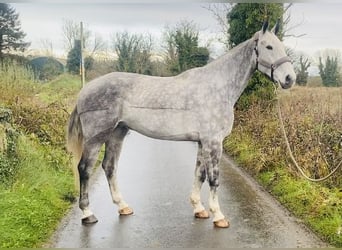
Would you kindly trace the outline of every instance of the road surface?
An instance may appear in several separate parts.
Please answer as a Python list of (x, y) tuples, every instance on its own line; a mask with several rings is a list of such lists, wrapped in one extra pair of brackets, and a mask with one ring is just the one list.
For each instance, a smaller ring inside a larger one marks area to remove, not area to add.
[[(221, 170), (219, 194), (222, 212), (229, 218), (231, 226), (227, 229), (220, 229), (214, 228), (211, 219), (205, 220), (195, 219), (192, 214), (192, 208), (189, 201), (189, 196), (193, 180), (194, 166), (196, 160), (197, 144), (189, 142), (179, 142), (161, 141), (148, 138), (131, 131), (125, 140), (119, 164), (119, 183), (123, 196), (134, 210), (134, 215), (126, 217), (118, 216), (117, 207), (112, 204), (108, 186), (102, 168), (95, 171), (92, 177), (92, 187), (90, 193), (91, 208), (99, 220), (97, 224), (86, 226), (81, 225), (81, 214), (77, 204), (63, 221), (48, 246), (55, 248), (103, 248), (126, 247), (198, 247), (209, 248), (214, 247), (227, 248), (254, 247), (271, 248), (275, 247), (286, 248), (304, 247), (309, 248), (328, 247), (302, 225), (283, 208), (244, 172), (239, 169), (224, 155), (221, 164)], [(204, 184), (202, 191), (203, 203), (208, 208), (208, 185)]]

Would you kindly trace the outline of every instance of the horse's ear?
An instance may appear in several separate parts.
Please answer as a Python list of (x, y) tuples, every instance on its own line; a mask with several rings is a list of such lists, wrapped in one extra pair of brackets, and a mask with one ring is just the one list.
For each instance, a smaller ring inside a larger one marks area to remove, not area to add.
[(268, 20), (265, 20), (262, 27), (262, 32), (265, 33), (269, 25)]
[(272, 29), (271, 31), (276, 35), (277, 35), (280, 29), (280, 20), (278, 19), (275, 25)]

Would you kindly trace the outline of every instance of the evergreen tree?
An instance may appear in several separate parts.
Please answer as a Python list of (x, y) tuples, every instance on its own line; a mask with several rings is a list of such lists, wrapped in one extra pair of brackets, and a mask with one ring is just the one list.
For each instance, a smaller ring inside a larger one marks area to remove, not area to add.
[(67, 58), (67, 63), (66, 65), (67, 71), (73, 74), (79, 74), (80, 72), (81, 54), (81, 41), (79, 40), (75, 40), (74, 42), (74, 46), (69, 52)]
[(326, 59), (325, 64), (322, 63), (322, 59), (320, 56), (319, 61), (319, 72), (324, 86), (340, 86), (339, 81), (338, 62), (337, 57), (333, 57), (332, 59), (329, 55)]
[(21, 25), (19, 19), (19, 14), (17, 14), (14, 8), (10, 7), (10, 5), (6, 3), (0, 3), (0, 60), (4, 59), (4, 54), (12, 50), (17, 50), (24, 51), (29, 45), (29, 43), (22, 41), (26, 35), (21, 29)]
[[(227, 16), (229, 27), (228, 31), (229, 33), (229, 44), (231, 48), (245, 41), (253, 36), (255, 32), (259, 31), (262, 27), (263, 23), (267, 18), (271, 24), (275, 24), (279, 18), (282, 25), (282, 18), (284, 11), (283, 4), (279, 3), (237, 3), (230, 11)], [(280, 39), (282, 37), (280, 29), (279, 35)]]

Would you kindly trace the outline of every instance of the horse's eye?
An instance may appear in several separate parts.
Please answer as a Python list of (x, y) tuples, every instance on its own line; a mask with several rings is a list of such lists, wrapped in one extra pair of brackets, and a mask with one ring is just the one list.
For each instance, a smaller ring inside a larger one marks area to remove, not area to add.
[(272, 50), (274, 48), (270, 45), (269, 45), (265, 47), (269, 50)]

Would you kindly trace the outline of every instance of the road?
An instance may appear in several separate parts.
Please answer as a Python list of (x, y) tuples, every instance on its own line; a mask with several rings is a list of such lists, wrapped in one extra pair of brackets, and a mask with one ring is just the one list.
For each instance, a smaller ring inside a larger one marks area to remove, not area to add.
[[(222, 157), (221, 166), (220, 186), (219, 193), (222, 212), (229, 218), (231, 225), (228, 229), (220, 229), (214, 228), (211, 219), (207, 220), (195, 219), (192, 214), (192, 208), (189, 201), (189, 196), (192, 183), (197, 147), (195, 143), (162, 141), (151, 139), (140, 135), (134, 132), (130, 132), (125, 141), (119, 164), (118, 175), (122, 193), (126, 200), (134, 210), (134, 215), (126, 217), (118, 216), (117, 207), (112, 204), (108, 186), (103, 172), (100, 168), (92, 175), (92, 187), (90, 193), (91, 208), (99, 220), (97, 224), (86, 226), (81, 225), (81, 212), (76, 205), (61, 223), (59, 228), (47, 247), (60, 248), (103, 248), (126, 247), (200, 247), (209, 248), (214, 247), (227, 248), (254, 247), (271, 248), (275, 247), (286, 248), (307, 248), (328, 247), (294, 218), (245, 173), (236, 167), (227, 156)], [(204, 184), (202, 193), (203, 203), (207, 208), (208, 185)]]

